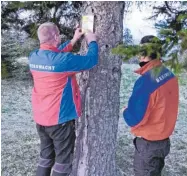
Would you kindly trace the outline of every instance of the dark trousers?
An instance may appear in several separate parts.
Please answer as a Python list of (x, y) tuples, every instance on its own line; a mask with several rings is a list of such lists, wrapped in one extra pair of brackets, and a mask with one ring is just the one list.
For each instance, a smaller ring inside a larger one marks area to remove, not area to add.
[(75, 139), (75, 122), (74, 120), (66, 123), (48, 127), (39, 125), (37, 123), (36, 127), (40, 138), (40, 157), (37, 169), (36, 176), (50, 176), (51, 174), (51, 169), (52, 171), (52, 176), (67, 176), (70, 174), (72, 167), (72, 163), (74, 147)]
[(164, 159), (165, 161), (165, 157), (169, 154), (170, 148), (170, 142), (169, 138), (164, 140), (156, 141), (149, 141), (145, 139), (136, 137), (134, 140), (135, 151), (134, 160), (134, 168), (135, 176), (161, 176), (161, 173), (163, 168), (165, 164)]

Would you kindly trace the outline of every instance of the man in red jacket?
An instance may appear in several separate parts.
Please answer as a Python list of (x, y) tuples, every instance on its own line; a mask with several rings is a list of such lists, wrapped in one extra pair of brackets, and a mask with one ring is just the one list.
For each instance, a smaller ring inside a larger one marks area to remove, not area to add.
[[(158, 53), (160, 51), (153, 51), (148, 54), (148, 51), (145, 50), (140, 57), (140, 66), (142, 67), (135, 72), (141, 75), (134, 85), (133, 91), (128, 103), (128, 107), (123, 111), (124, 118), (127, 124), (131, 127), (131, 132), (137, 137), (134, 139), (135, 151), (134, 166), (135, 176), (161, 176), (161, 172), (164, 166), (164, 161), (170, 150), (170, 142), (169, 138), (174, 130), (175, 125), (177, 118), (179, 99), (178, 81), (174, 74), (167, 68), (163, 65), (159, 58)], [(141, 45), (149, 46), (157, 44), (153, 41), (157, 41), (154, 36), (144, 36), (141, 41)]]
[(52, 168), (52, 176), (68, 176), (71, 171), (75, 139), (75, 135), (74, 122), (76, 118), (81, 116), (81, 102), (79, 88), (76, 79), (76, 74), (82, 71), (90, 69), (97, 65), (98, 61), (98, 45), (96, 41), (96, 36), (94, 33), (88, 32), (85, 36), (88, 46), (88, 50), (86, 56), (75, 55), (69, 52), (72, 50), (73, 46), (80, 38), (83, 34), (80, 28), (76, 29), (73, 39), (63, 44), (60, 44), (61, 40), (59, 30), (55, 24), (48, 22), (41, 25), (38, 29), (38, 36), (40, 43), (40, 49), (33, 51), (29, 57), (29, 65), (34, 81), (34, 86), (32, 92), (32, 106), (34, 119), (36, 123), (37, 129), (40, 139), (41, 145), (40, 156), (36, 176), (50, 176)]

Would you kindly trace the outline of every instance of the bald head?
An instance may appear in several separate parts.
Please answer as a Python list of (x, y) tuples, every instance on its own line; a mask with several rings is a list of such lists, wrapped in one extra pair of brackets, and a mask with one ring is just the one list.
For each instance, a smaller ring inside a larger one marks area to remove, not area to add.
[(53, 42), (55, 34), (59, 35), (59, 30), (55, 24), (51, 22), (47, 22), (42, 24), (41, 24), (38, 29), (37, 34), (38, 34), (38, 38), (41, 44), (44, 43), (48, 43)]

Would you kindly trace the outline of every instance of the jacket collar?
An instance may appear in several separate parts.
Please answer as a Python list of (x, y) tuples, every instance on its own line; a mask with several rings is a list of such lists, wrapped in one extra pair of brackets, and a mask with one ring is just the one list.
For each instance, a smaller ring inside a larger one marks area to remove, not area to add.
[(156, 60), (153, 60), (149, 62), (145, 65), (137, 70), (135, 70), (135, 73), (139, 73), (138, 74), (142, 75), (153, 68), (154, 67), (162, 65), (162, 62), (158, 59), (154, 59)]
[(58, 48), (51, 45), (45, 44), (41, 44), (40, 47), (40, 49), (45, 50), (50, 50), (56, 52), (60, 52), (60, 50), (58, 50)]

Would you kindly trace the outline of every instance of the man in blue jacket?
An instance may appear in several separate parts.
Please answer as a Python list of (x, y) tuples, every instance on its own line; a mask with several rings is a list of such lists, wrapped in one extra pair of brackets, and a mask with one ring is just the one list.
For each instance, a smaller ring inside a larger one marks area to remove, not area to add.
[(55, 24), (48, 22), (41, 25), (38, 29), (38, 36), (40, 43), (40, 49), (33, 51), (29, 57), (29, 65), (34, 81), (34, 86), (32, 92), (32, 104), (33, 114), (40, 140), (40, 156), (36, 176), (50, 176), (52, 170), (52, 176), (68, 176), (71, 172), (75, 138), (74, 122), (76, 118), (81, 116), (81, 102), (79, 88), (76, 79), (76, 74), (82, 71), (92, 69), (98, 62), (98, 45), (96, 41), (96, 36), (94, 33), (88, 32), (85, 36), (88, 46), (87, 54), (84, 56), (77, 55), (70, 53), (74, 45), (80, 38), (83, 34), (80, 28), (76, 29), (73, 39), (63, 44), (60, 44), (61, 40), (59, 30)]
[[(135, 151), (134, 160), (134, 168), (135, 176), (160, 176), (163, 168), (165, 164), (165, 157), (169, 154), (170, 150), (170, 137), (174, 130), (177, 118), (178, 111), (179, 97), (179, 93), (178, 80), (176, 76), (167, 68), (163, 65), (160, 59), (161, 51), (162, 46), (160, 41), (154, 36), (150, 35), (148, 36), (144, 36), (141, 41), (141, 45), (143, 46), (141, 54), (139, 59), (140, 63), (139, 64), (141, 68), (135, 71), (137, 73), (141, 75), (135, 83), (131, 96), (128, 102), (128, 107), (124, 109), (123, 115), (126, 122), (131, 128), (131, 132), (136, 136), (134, 140)], [(148, 53), (148, 48), (150, 50)]]

